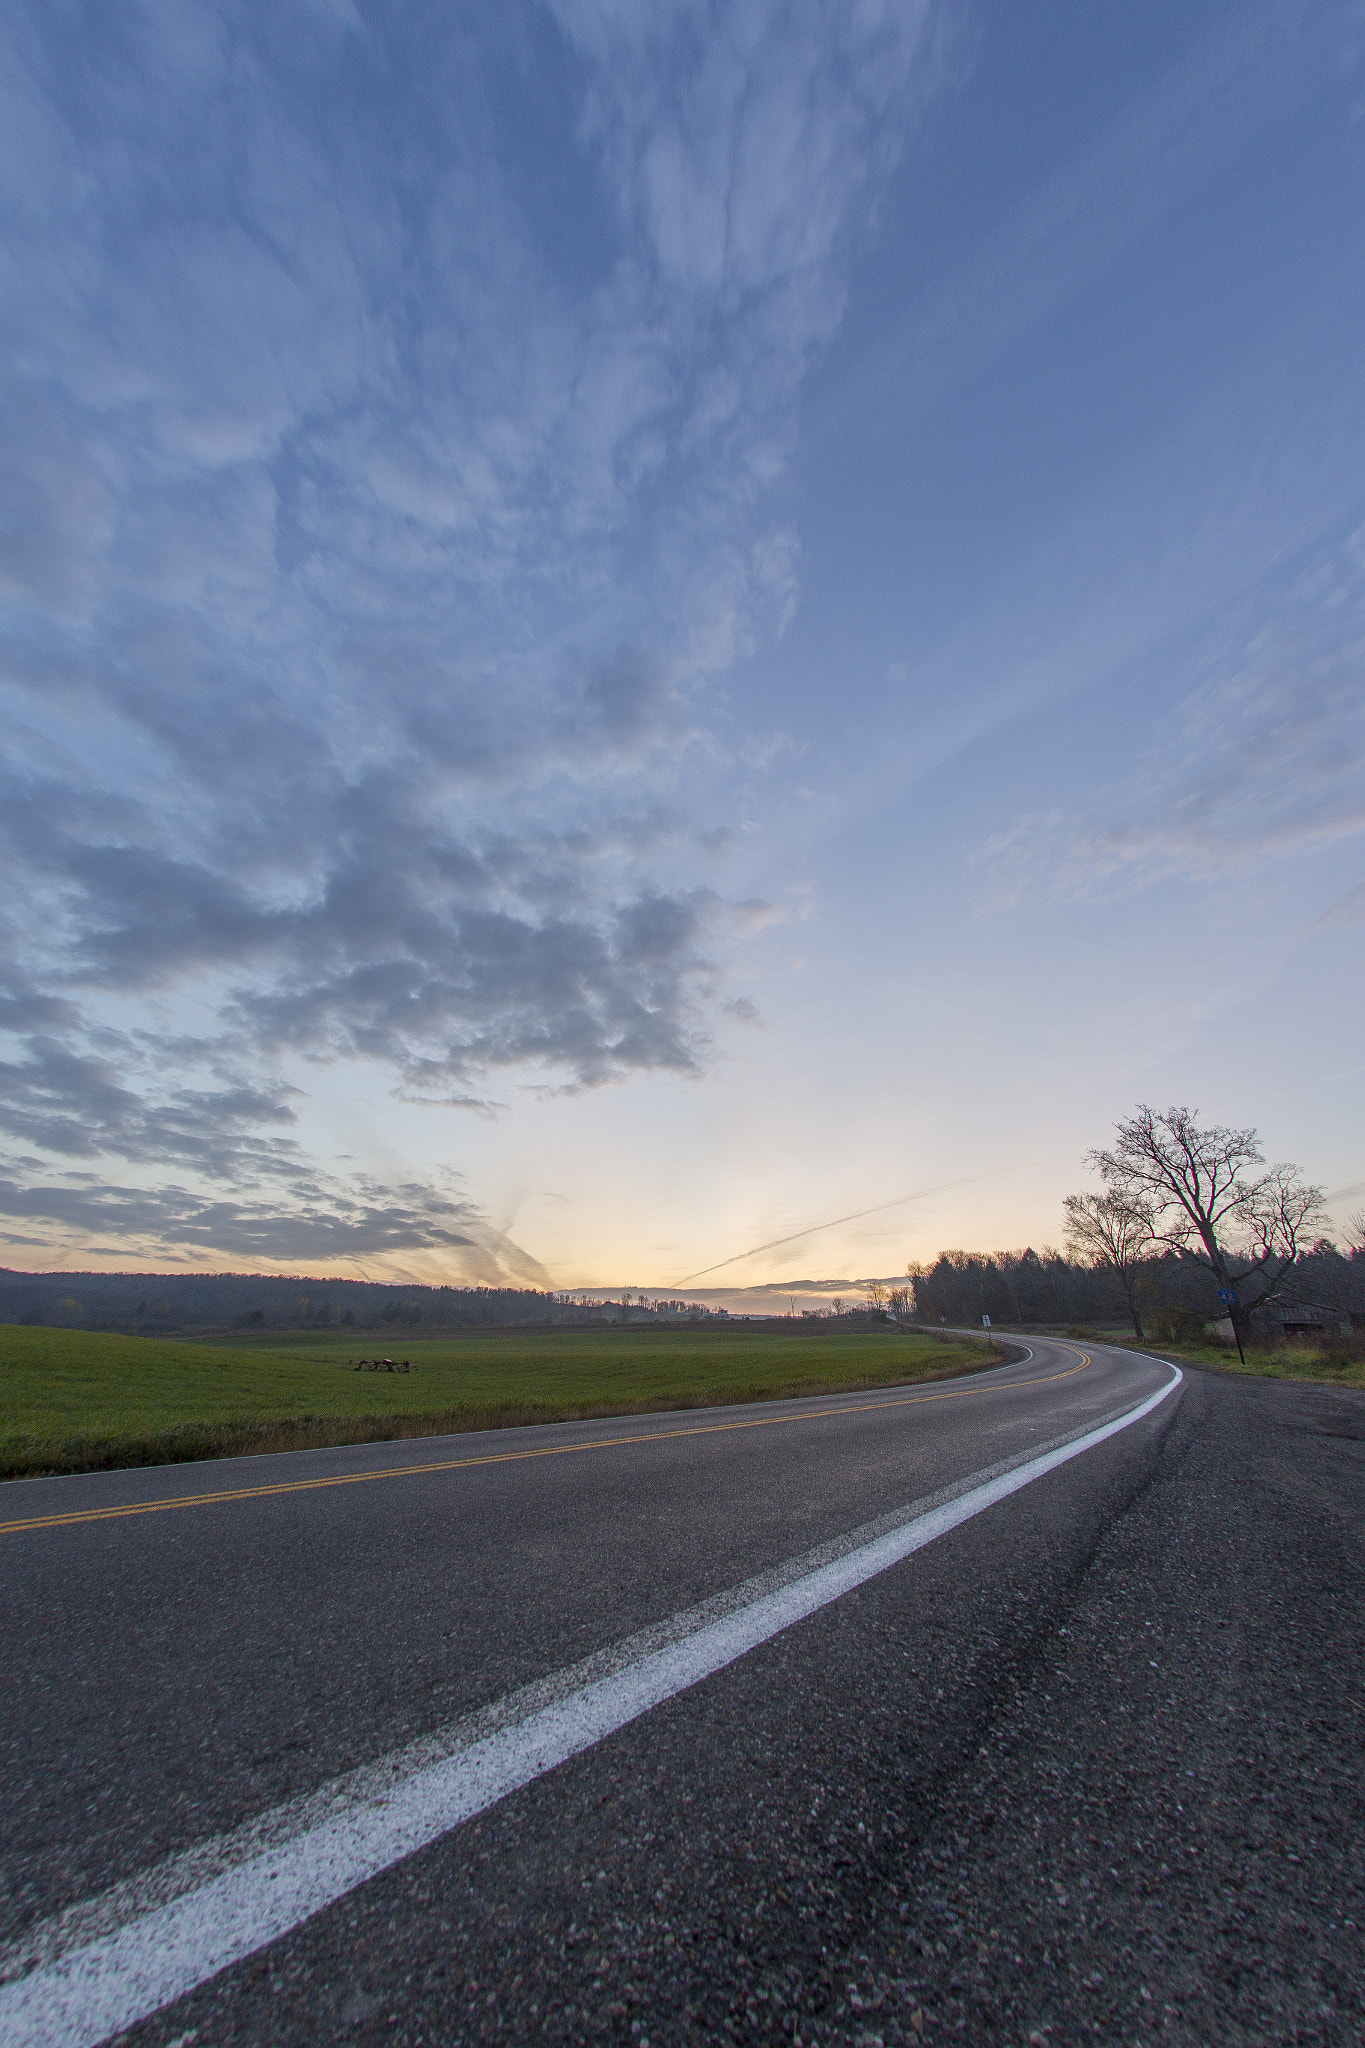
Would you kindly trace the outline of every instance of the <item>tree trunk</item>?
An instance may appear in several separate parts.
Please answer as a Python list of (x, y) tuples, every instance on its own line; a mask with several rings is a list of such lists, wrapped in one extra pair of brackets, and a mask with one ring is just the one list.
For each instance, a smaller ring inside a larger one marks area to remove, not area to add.
[(1145, 1334), (1142, 1325), (1138, 1302), (1136, 1283), (1127, 1274), (1119, 1274), (1136, 1338), (1141, 1342), (1145, 1342)]

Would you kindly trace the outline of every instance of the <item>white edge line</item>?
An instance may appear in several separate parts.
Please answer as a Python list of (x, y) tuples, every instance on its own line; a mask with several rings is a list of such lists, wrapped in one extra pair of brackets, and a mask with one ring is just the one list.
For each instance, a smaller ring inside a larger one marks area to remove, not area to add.
[(275, 1940), (379, 1873), (884, 1571), (1047, 1473), (1140, 1421), (1170, 1396), (1184, 1379), (1179, 1368), (1163, 1360), (1175, 1377), (1130, 1411), (951, 1500), (701, 1629), (412, 1775), (387, 1795), (337, 1816), (16, 1981), (0, 1986), (0, 2039), (6, 2048), (93, 2048)]
[[(71, 1903), (0, 1946), (0, 1984), (23, 1977), (141, 1919), (145, 1914), (289, 1843), (340, 1814), (387, 1800), (402, 1783), (430, 1766), (470, 1749), (474, 1743), (633, 1665), (655, 1651), (691, 1635), (991, 1480), (1086, 1434), (1093, 1423), (1083, 1423), (1050, 1440), (1015, 1453), (922, 1498), (897, 1507), (683, 1609), (457, 1718), (218, 1834), (203, 1839), (85, 1899)], [(1020, 1363), (1033, 1357), (1026, 1347)]]

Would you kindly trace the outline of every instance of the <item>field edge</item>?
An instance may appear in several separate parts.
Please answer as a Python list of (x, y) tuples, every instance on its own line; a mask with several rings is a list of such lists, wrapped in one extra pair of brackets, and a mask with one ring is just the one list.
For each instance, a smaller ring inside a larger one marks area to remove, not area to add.
[(811, 1377), (776, 1386), (734, 1386), (601, 1401), (527, 1402), (475, 1405), (405, 1415), (306, 1416), (261, 1422), (186, 1423), (125, 1438), (102, 1436), (0, 1443), (0, 1481), (80, 1474), (476, 1433), (481, 1431), (745, 1405), (929, 1384), (989, 1370), (1023, 1355), (1021, 1347), (1001, 1341), (986, 1348), (980, 1339), (967, 1339), (973, 1352), (959, 1364), (927, 1363), (923, 1368), (835, 1378)]

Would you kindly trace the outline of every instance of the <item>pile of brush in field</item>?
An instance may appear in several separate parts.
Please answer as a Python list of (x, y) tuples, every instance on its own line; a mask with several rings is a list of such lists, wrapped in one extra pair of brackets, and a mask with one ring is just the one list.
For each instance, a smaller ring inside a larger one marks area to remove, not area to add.
[(362, 1360), (351, 1362), (351, 1368), (355, 1371), (367, 1371), (410, 1372), (412, 1368), (408, 1360), (404, 1360), (400, 1363), (389, 1359)]

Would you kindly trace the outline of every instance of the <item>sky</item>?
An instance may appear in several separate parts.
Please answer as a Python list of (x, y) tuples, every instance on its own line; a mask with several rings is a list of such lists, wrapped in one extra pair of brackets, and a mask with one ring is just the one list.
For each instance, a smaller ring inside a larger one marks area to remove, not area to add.
[(1055, 1244), (1090, 1150), (1141, 1100), (1245, 1126), (1325, 1189), (1336, 1229), (1365, 1204), (1365, 60), (1365, 14), (1355, 0), (1179, 0), (1117, 10), (1081, 0), (560, 0), (467, 7), (450, 0), (129, 0), (117, 9), (3, 1), (0, 124), (0, 686), (3, 690), (0, 1264), (29, 1269), (251, 1270), (651, 1292), (740, 1303), (841, 1291), (947, 1249)]

